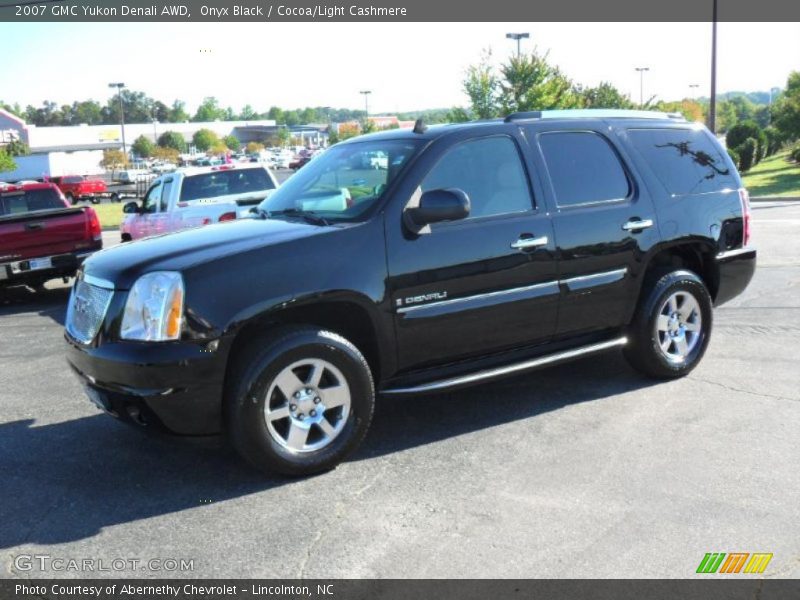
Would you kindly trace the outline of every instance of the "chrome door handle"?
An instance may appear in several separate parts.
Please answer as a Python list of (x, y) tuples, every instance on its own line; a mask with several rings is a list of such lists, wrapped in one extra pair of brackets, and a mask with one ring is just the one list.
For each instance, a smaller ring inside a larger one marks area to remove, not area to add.
[(548, 244), (548, 236), (542, 236), (540, 237), (520, 237), (518, 240), (511, 244), (511, 248), (518, 249), (525, 249), (544, 246)]
[(650, 219), (646, 219), (642, 220), (630, 220), (623, 225), (622, 224), (622, 229), (628, 231), (636, 232), (653, 226), (654, 222)]

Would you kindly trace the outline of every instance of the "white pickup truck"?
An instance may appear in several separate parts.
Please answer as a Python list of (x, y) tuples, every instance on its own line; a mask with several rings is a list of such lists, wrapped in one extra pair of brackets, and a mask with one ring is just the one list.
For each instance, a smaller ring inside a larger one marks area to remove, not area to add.
[(271, 172), (262, 165), (252, 164), (237, 165), (226, 164), (212, 167), (188, 168), (160, 176), (152, 182), (141, 202), (129, 202), (122, 208), (125, 214), (120, 229), (123, 242), (158, 234), (171, 232), (239, 218), (248, 215), (249, 211), (277, 189), (278, 184)]

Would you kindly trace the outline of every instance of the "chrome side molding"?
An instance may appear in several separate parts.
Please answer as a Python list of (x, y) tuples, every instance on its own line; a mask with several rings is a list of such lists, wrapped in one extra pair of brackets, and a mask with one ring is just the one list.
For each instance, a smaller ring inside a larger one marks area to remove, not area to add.
[(622, 346), (628, 342), (627, 337), (623, 336), (618, 338), (555, 353), (513, 364), (428, 383), (404, 388), (391, 388), (380, 392), (384, 394), (393, 394), (397, 395), (433, 392), (459, 386), (472, 384), (506, 376), (548, 365), (554, 364), (572, 359)]

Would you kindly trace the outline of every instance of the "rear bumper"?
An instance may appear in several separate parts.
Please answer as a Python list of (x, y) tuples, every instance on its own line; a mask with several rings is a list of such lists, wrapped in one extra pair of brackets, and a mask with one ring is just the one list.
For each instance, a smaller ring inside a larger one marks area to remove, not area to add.
[(29, 283), (37, 283), (60, 277), (73, 277), (81, 265), (86, 259), (103, 246), (79, 252), (40, 257), (16, 261), (0, 263), (0, 286), (9, 285), (23, 285)]
[(716, 256), (716, 262), (719, 280), (718, 290), (715, 299), (715, 306), (721, 305), (742, 293), (750, 282), (754, 274), (756, 266), (757, 253), (755, 248), (742, 248), (721, 253)]
[(88, 397), (100, 408), (118, 419), (147, 429), (179, 435), (215, 435), (222, 431), (222, 401), (226, 359), (222, 350), (223, 344), (214, 352), (205, 351), (204, 346), (192, 343), (170, 343), (160, 344), (129, 342), (106, 342), (97, 347), (88, 347), (78, 344), (65, 333), (67, 344), (67, 361), (86, 388)]

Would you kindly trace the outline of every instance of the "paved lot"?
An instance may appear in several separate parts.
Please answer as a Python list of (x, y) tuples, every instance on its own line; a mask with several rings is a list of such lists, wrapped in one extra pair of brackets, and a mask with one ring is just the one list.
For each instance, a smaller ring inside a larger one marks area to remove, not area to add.
[[(746, 294), (717, 311), (714, 335), (705, 361), (685, 380), (655, 384), (634, 374), (616, 353), (462, 392), (380, 403), (372, 431), (359, 454), (332, 473), (304, 480), (266, 479), (242, 464), (230, 451), (147, 438), (96, 412), (62, 360), (61, 328), (67, 292), (60, 284), (39, 296), (20, 290), (2, 295), (0, 306), (0, 577), (76, 576), (80, 573), (13, 569), (13, 557), (27, 553), (79, 559), (194, 558), (194, 576), (315, 577), (690, 577), (706, 551), (773, 552), (766, 577), (800, 577), (800, 205), (758, 204), (755, 210), (755, 241), (760, 250), (760, 271)], [(155, 577), (174, 574), (140, 569), (118, 574)]]

